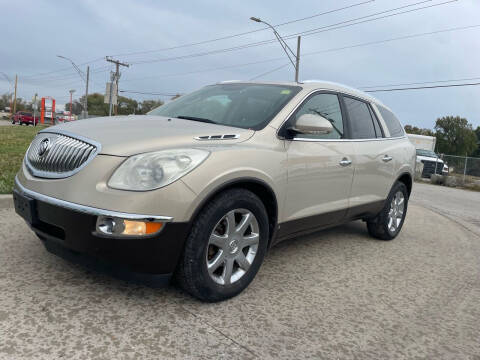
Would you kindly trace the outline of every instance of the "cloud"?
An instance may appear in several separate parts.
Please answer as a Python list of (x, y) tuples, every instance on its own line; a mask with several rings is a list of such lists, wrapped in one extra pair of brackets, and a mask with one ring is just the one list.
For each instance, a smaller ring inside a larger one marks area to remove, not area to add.
[[(92, 83), (90, 87), (91, 91), (103, 92), (111, 67), (103, 60), (104, 56), (170, 47), (257, 29), (262, 26), (249, 20), (249, 16), (259, 16), (273, 23), (279, 23), (355, 3), (355, 0), (282, 2), (267, 0), (261, 2), (250, 0), (240, 2), (213, 0), (194, 2), (141, 0), (101, 1), (88, 0), (75, 2), (17, 0), (2, 5), (2, 22), (5, 29), (14, 29), (13, 36), (4, 36), (0, 53), (0, 69), (12, 78), (19, 74), (19, 95), (28, 99), (35, 93), (57, 97), (60, 102), (65, 102), (70, 88), (76, 89), (79, 95), (83, 93), (84, 83), (67, 62), (56, 57), (58, 53), (73, 59), (79, 64), (95, 59), (90, 65)], [(301, 62), (301, 78), (325, 79), (355, 86), (438, 80), (480, 76), (477, 65), (480, 61), (479, 37), (480, 29), (474, 29), (302, 57)], [(146, 92), (186, 92), (207, 84), (226, 79), (247, 79), (281, 66), (283, 60), (226, 68), (233, 65), (283, 57), (282, 48), (276, 43), (229, 52), (172, 61), (161, 61), (148, 64), (134, 64), (141, 60), (180, 56), (226, 48), (274, 38), (270, 31), (262, 31), (225, 40), (200, 45), (144, 54), (118, 56), (122, 60), (133, 63), (129, 69), (122, 69), (121, 87)], [(310, 52), (411, 34), (479, 23), (480, 2), (471, 0), (462, 0), (455, 3), (332, 31), (302, 37), (302, 53)], [(449, 114), (467, 117), (476, 126), (480, 126), (480, 104), (477, 100), (480, 94), (480, 88), (463, 88), (375, 94), (398, 113), (403, 122), (425, 127), (432, 127), (436, 117)], [(336, 13), (279, 27), (277, 31), (286, 35), (362, 16), (415, 2), (411, 0), (394, 1), (378, 0), (372, 3)], [(288, 66), (261, 78), (267, 80), (289, 80), (293, 78), (293, 69)], [(9, 83), (0, 79), (0, 92), (9, 91)], [(51, 75), (30, 76), (55, 70)], [(134, 95), (139, 98), (148, 98), (152, 96)], [(295, 39), (288, 42), (295, 48)], [(441, 0), (431, 0), (433, 5)]]

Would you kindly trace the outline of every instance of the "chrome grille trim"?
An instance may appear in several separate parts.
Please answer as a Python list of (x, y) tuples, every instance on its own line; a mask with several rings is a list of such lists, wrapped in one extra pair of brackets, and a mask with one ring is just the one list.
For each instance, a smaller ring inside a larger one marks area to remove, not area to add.
[[(62, 131), (51, 132), (47, 131), (41, 131), (34, 139), (27, 151), (25, 158), (25, 164), (31, 174), (37, 177), (48, 178), (65, 178), (73, 175), (79, 171), (85, 166), (100, 152), (101, 148), (100, 144), (96, 142), (77, 135)], [(46, 141), (48, 138), (51, 145), (47, 146), (41, 143)], [(42, 148), (47, 148), (44, 153), (40, 154)]]

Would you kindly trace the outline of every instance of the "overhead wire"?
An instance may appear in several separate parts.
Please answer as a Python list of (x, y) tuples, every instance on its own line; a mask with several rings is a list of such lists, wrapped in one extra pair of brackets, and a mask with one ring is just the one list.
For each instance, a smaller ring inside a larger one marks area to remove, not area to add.
[(384, 92), (405, 91), (414, 90), (429, 89), (442, 88), (459, 87), (472, 86), (476, 86), (480, 85), (480, 81), (476, 83), (465, 83), (457, 84), (441, 85), (425, 86), (419, 87), (397, 88), (381, 89), (369, 90), (363, 91), (369, 93)]
[[(205, 44), (219, 41), (233, 38), (242, 36), (267, 30), (271, 29), (268, 27), (262, 27), (262, 28), (229, 35), (211, 39), (169, 47), (162, 48), (156, 49), (131, 52), (120, 53), (111, 55), (112, 56), (118, 56), (141, 55), (151, 53), (171, 50)], [(338, 8), (322, 12), (316, 14), (301, 18), (292, 20), (286, 22), (273, 25), (275, 27), (279, 27), (290, 24), (311, 19), (317, 17), (341, 11), (356, 7), (362, 5), (370, 3), (375, 2), (375, 0), (369, 0), (361, 2)], [(434, 1), (432, 0), (426, 0), (424, 2)]]
[[(348, 20), (325, 26), (283, 36), (284, 39), (296, 38), (298, 36), (308, 36), (324, 32), (335, 30), (382, 19), (422, 10), (433, 7), (446, 5), (460, 0), (448, 0), (448, 1), (399, 12), (357, 22), (352, 22), (357, 20), (378, 15), (384, 13), (395, 11), (402, 8), (418, 5), (425, 2), (425, 1), (414, 3), (397, 8), (395, 8), (353, 19)], [(276, 38), (267, 40), (249, 43), (237, 46), (189, 54), (171, 57), (134, 61), (130, 64), (146, 64), (150, 63), (172, 61), (198, 57), (234, 51), (274, 43), (278, 40)]]

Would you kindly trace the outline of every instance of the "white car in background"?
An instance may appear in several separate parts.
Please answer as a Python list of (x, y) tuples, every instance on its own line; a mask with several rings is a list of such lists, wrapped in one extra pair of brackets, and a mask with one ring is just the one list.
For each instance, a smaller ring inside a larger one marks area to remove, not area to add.
[(422, 176), (424, 178), (430, 178), (432, 174), (443, 175), (447, 175), (449, 171), (448, 167), (443, 160), (439, 158), (439, 157), (434, 151), (425, 149), (416, 149), (416, 163), (423, 163), (423, 167)]

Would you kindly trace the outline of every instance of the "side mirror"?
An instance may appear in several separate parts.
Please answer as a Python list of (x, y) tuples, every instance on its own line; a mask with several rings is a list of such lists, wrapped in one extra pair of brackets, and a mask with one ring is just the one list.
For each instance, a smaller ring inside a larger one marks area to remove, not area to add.
[(299, 117), (293, 127), (289, 128), (289, 130), (300, 134), (309, 134), (313, 135), (328, 134), (333, 131), (333, 127), (330, 121), (323, 117), (319, 115), (309, 114), (304, 114)]

